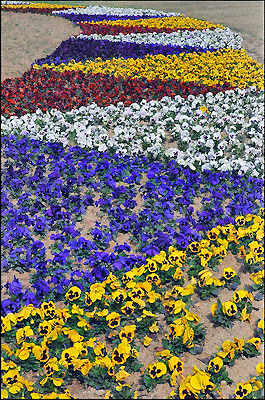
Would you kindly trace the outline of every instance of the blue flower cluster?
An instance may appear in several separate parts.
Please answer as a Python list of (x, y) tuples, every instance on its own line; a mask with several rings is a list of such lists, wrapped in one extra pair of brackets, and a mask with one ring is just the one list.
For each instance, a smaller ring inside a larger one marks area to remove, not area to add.
[[(61, 294), (66, 292), (69, 285), (77, 285), (82, 289), (94, 282), (101, 281), (112, 271), (127, 271), (144, 263), (145, 259), (172, 245), (184, 249), (190, 242), (201, 239), (202, 232), (220, 224), (234, 223), (234, 216), (257, 212), (259, 208), (264, 206), (262, 192), (262, 180), (229, 172), (205, 171), (201, 174), (179, 166), (173, 161), (152, 162), (145, 157), (132, 158), (125, 156), (89, 151), (76, 147), (65, 149), (58, 143), (47, 143), (27, 138), (20, 139), (16, 135), (1, 138), (4, 158), (2, 181), (2, 242), (3, 254), (2, 269), (33, 272), (31, 277), (32, 289), (23, 291), (18, 278), (6, 285), (10, 298), (2, 302), (3, 314), (17, 310), (24, 304), (37, 304), (52, 295), (60, 299)], [(85, 214), (90, 212), (97, 217), (92, 225), (86, 225)], [(201, 208), (195, 211), (194, 199), (200, 199)], [(82, 220), (86, 232), (79, 227)], [(127, 241), (121, 243), (120, 236)]]
[(185, 46), (152, 44), (148, 44), (131, 42), (114, 42), (107, 40), (98, 40), (86, 38), (80, 38), (70, 37), (70, 38), (62, 42), (53, 53), (44, 58), (38, 59), (33, 63), (35, 64), (42, 65), (46, 63), (50, 64), (53, 63), (57, 65), (61, 63), (67, 63), (73, 58), (76, 62), (88, 60), (93, 60), (98, 57), (104, 60), (115, 58), (143, 58), (148, 54), (152, 55), (157, 54), (162, 54), (164, 55), (186, 53), (194, 52), (201, 53), (208, 51), (212, 52), (217, 50), (215, 49), (207, 49), (199, 47)]
[(124, 16), (118, 15), (97, 14), (91, 15), (93, 14), (71, 14), (62, 12), (60, 13), (56, 13), (56, 15), (69, 20), (73, 22), (73, 23), (77, 23), (87, 21), (87, 22), (109, 20), (126, 20), (130, 19), (131, 20), (143, 19), (154, 18), (158, 18), (162, 16), (160, 15), (147, 15), (143, 16), (135, 15), (122, 15)]

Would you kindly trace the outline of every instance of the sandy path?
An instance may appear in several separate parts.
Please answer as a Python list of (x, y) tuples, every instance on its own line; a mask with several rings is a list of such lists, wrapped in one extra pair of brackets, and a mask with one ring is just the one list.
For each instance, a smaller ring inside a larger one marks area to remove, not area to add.
[(1, 12), (1, 81), (7, 78), (13, 78), (22, 75), (25, 71), (29, 69), (33, 61), (38, 58), (44, 57), (53, 52), (59, 46), (62, 41), (67, 39), (72, 35), (78, 35), (81, 31), (79, 27), (70, 22), (58, 17), (47, 16), (43, 15), (22, 14), (7, 12)]

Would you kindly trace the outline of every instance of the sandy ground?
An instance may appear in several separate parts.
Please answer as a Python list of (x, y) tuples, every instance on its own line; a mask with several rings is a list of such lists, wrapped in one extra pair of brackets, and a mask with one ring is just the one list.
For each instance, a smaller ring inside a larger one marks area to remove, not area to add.
[[(2, 30), (1, 63), (1, 80), (10, 77), (21, 76), (24, 71), (28, 69), (33, 61), (37, 58), (43, 57), (52, 52), (60, 43), (71, 35), (80, 33), (79, 28), (71, 23), (60, 18), (38, 15), (5, 13), (1, 13)], [(259, 61), (263, 61), (263, 34), (262, 27), (263, 23), (262, 2), (236, 2), (232, 1), (212, 2), (175, 1), (155, 2), (141, 2), (121, 1), (119, 2), (104, 2), (104, 5), (117, 6), (132, 6), (140, 8), (155, 8), (159, 10), (182, 12), (189, 16), (195, 17), (226, 25), (235, 30), (242, 33), (245, 41), (244, 46), (250, 54)], [(200, 368), (206, 368), (205, 360), (216, 350), (216, 346), (220, 346), (227, 339), (233, 340), (234, 337), (249, 339), (253, 333), (256, 320), (262, 316), (262, 303), (254, 302), (254, 306), (258, 307), (260, 311), (253, 311), (253, 316), (250, 323), (236, 322), (232, 329), (215, 329), (209, 317), (211, 304), (215, 301), (213, 299), (203, 302), (198, 299), (191, 311), (199, 313), (207, 330), (207, 334), (203, 353), (197, 357), (187, 354), (181, 357), (185, 364), (184, 376), (190, 373), (194, 363)], [(242, 359), (236, 362), (235, 366), (229, 369), (229, 377), (237, 382), (249, 379), (251, 375), (255, 375), (255, 368), (258, 362), (263, 361), (263, 354), (258, 358), (247, 360), (247, 368), (245, 368), (246, 360)], [(84, 390), (76, 381), (69, 389), (76, 398), (104, 398), (104, 391), (97, 391), (93, 388)], [(141, 360), (146, 366), (155, 360), (155, 347), (160, 346), (164, 331), (158, 337), (157, 341), (153, 343), (147, 348), (142, 347)], [(228, 265), (232, 266), (239, 272), (242, 283), (241, 287), (249, 283), (249, 275), (244, 275), (241, 270), (240, 265), (231, 254), (226, 257), (220, 269)], [(168, 385), (158, 385), (153, 393), (140, 395), (141, 398), (166, 398), (173, 389)], [(22, 275), (14, 272), (10, 272), (2, 274), (2, 284), (12, 280), (15, 274), (23, 283), (23, 289), (29, 288), (28, 273)], [(89, 224), (95, 222), (97, 215), (86, 215), (84, 221), (87, 230)], [(234, 384), (231, 388), (224, 386), (222, 398), (228, 398), (233, 392)], [(228, 300), (232, 293), (224, 289), (220, 297), (222, 301)], [(137, 382), (139, 374), (129, 378), (135, 389), (137, 389)], [(102, 4), (102, 2), (89, 2), (89, 4)]]

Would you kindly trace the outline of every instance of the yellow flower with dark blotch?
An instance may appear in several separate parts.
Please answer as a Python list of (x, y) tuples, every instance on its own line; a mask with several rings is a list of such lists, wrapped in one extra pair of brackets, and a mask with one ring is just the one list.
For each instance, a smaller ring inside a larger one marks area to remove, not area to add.
[(131, 347), (126, 339), (124, 339), (117, 347), (116, 349), (115, 347), (112, 353), (112, 361), (116, 364), (121, 364), (125, 363), (128, 357), (130, 357), (130, 355)]
[(136, 329), (136, 325), (129, 325), (124, 327), (119, 334), (120, 339), (123, 340), (125, 338), (127, 339), (128, 343), (131, 343), (134, 337), (134, 333)]
[(73, 286), (73, 287), (69, 289), (65, 296), (68, 301), (74, 301), (80, 298), (81, 293), (81, 289), (79, 287), (75, 286)]
[(145, 336), (144, 339), (144, 346), (148, 347), (151, 343), (153, 340), (153, 339), (147, 336)]
[(41, 346), (37, 345), (33, 347), (32, 352), (36, 358), (38, 360), (41, 362), (47, 362), (49, 358), (49, 350), (45, 342), (44, 343), (43, 341)]
[(208, 239), (212, 240), (216, 240), (218, 237), (220, 233), (220, 230), (216, 228), (212, 228), (208, 233)]
[(176, 356), (172, 356), (168, 361), (168, 363), (170, 371), (176, 371), (177, 376), (178, 375), (183, 373), (184, 369), (184, 362), (179, 359), (180, 358)]
[(176, 265), (179, 267), (182, 267), (182, 263), (183, 263), (182, 259), (183, 255), (183, 252), (175, 250), (176, 251), (174, 251), (169, 255), (168, 259), (171, 264)]
[(194, 293), (195, 289), (196, 281), (194, 282), (192, 279), (192, 283), (187, 285), (186, 287), (182, 288), (182, 291), (180, 293), (182, 297), (187, 296), (188, 296)]
[(175, 302), (174, 300), (168, 300), (164, 302), (163, 301), (163, 305), (165, 309), (165, 310), (171, 314), (174, 312)]
[(152, 333), (157, 333), (159, 331), (159, 327), (157, 325), (157, 321), (155, 322), (149, 327), (149, 331)]
[(194, 253), (198, 253), (200, 251), (201, 247), (201, 246), (200, 242), (193, 242), (188, 245), (188, 249), (189, 249)]
[(200, 391), (207, 394), (215, 388), (215, 386), (210, 380), (210, 374), (206, 373), (206, 372), (199, 369), (198, 369), (196, 365), (193, 366), (193, 371), (194, 375), (191, 377), (190, 382), (192, 389), (193, 393), (199, 393)]
[(182, 399), (187, 399), (191, 398), (194, 399), (198, 399), (197, 393), (200, 391), (194, 391), (194, 389), (191, 385), (190, 380), (191, 382), (191, 375), (186, 376), (188, 377), (183, 377), (179, 387), (179, 398)]
[(245, 260), (246, 258), (246, 263), (250, 265), (253, 265), (251, 264), (255, 263), (255, 253), (253, 252), (251, 252), (247, 254)]
[(255, 273), (251, 273), (250, 275), (250, 279), (256, 284), (258, 285), (262, 283), (264, 279), (264, 269), (262, 269), (262, 270)]
[(208, 265), (208, 261), (210, 260), (212, 256), (212, 252), (205, 248), (202, 248), (198, 254), (200, 259), (201, 265), (204, 267)]
[(218, 247), (214, 247), (212, 255), (215, 256), (219, 256), (223, 258), (227, 255), (227, 248), (226, 250), (225, 246), (222, 245)]
[(233, 359), (234, 357), (235, 350), (236, 346), (232, 341), (228, 340), (226, 340), (222, 345), (222, 347), (223, 351), (219, 351), (216, 355), (222, 358), (226, 358), (225, 357), (229, 356), (230, 359)]
[(237, 350), (241, 352), (243, 349), (244, 345), (244, 341), (243, 337), (242, 339), (237, 339), (235, 336), (234, 338), (235, 350)]
[(142, 299), (142, 298), (145, 294), (144, 290), (139, 287), (136, 287), (136, 288), (132, 290), (132, 291), (128, 293), (129, 297), (134, 301), (136, 299)]
[(147, 295), (151, 290), (152, 292), (152, 284), (146, 281), (142, 282), (138, 282), (137, 284), (137, 288), (138, 287), (144, 290), (146, 293)]
[(68, 311), (69, 311), (68, 308), (63, 308), (65, 309), (58, 309), (57, 308), (56, 313), (60, 321), (60, 324), (63, 325), (61, 321), (66, 322), (69, 317), (70, 319), (71, 315)]
[(111, 289), (116, 290), (120, 288), (121, 286), (121, 285), (120, 281), (116, 280), (115, 281), (110, 283), (109, 285)]
[(35, 344), (31, 343), (24, 342), (21, 348), (16, 351), (16, 357), (24, 361), (25, 360), (29, 358), (31, 351), (31, 349), (35, 346), (33, 345)]
[(126, 290), (122, 289), (119, 289), (115, 291), (112, 294), (112, 298), (115, 302), (120, 304), (126, 299), (127, 295)]
[(172, 268), (174, 268), (174, 265), (169, 262), (168, 260), (164, 260), (161, 267), (161, 271), (167, 271)]
[(88, 353), (87, 349), (86, 348), (86, 347), (90, 347), (88, 343), (88, 342), (77, 342), (73, 344), (73, 347), (77, 349), (78, 351), (79, 356), (85, 357)]
[(183, 333), (185, 329), (185, 326), (183, 324), (179, 323), (173, 323), (175, 324), (170, 324), (170, 332), (168, 336), (169, 339), (175, 339), (176, 337), (180, 337)]
[(234, 302), (230, 301), (225, 301), (227, 302), (222, 303), (222, 307), (223, 313), (224, 313), (229, 316), (233, 316), (237, 314), (238, 310), (237, 306)]
[(235, 219), (236, 225), (243, 226), (245, 225), (245, 217), (243, 216), (237, 216)]
[(117, 278), (111, 271), (108, 276), (102, 283), (104, 286), (107, 285), (108, 285), (118, 280), (117, 279)]
[(94, 352), (97, 356), (104, 357), (107, 355), (107, 349), (105, 344), (103, 343), (98, 343), (94, 348)]
[(5, 386), (6, 385), (8, 388), (9, 392), (13, 394), (17, 394), (23, 387), (24, 386), (23, 379), (19, 374), (18, 370), (16, 369), (8, 371), (6, 374), (3, 375), (2, 380)]
[(13, 369), (17, 367), (17, 366), (13, 361), (5, 362), (3, 357), (1, 357), (1, 370), (6, 371), (10, 370), (8, 369)]
[(211, 245), (210, 240), (204, 239), (203, 238), (200, 242), (201, 249), (202, 248), (207, 248)]
[(154, 303), (156, 300), (161, 298), (161, 295), (158, 293), (154, 291), (151, 291), (147, 293), (148, 299), (146, 301), (150, 303)]
[(222, 247), (224, 247), (227, 251), (228, 247), (228, 241), (226, 239), (222, 239), (218, 238), (217, 241), (221, 246)]
[(150, 274), (146, 276), (146, 281), (152, 283), (150, 284), (159, 285), (161, 284), (161, 281), (158, 275), (154, 273)]
[(130, 372), (129, 374), (126, 370), (125, 372), (125, 367), (124, 366), (120, 367), (120, 368), (119, 372), (115, 374), (116, 381), (123, 381), (130, 376)]
[(236, 276), (236, 271), (229, 266), (230, 267), (224, 268), (224, 270), (223, 275), (225, 279), (229, 280), (235, 276)]
[(53, 317), (55, 317), (57, 313), (56, 312), (56, 306), (54, 302), (52, 301), (48, 301), (50, 302), (43, 302), (41, 306), (41, 311), (43, 311), (45, 317), (55, 318)]
[(241, 314), (241, 315), (240, 319), (245, 322), (250, 322), (251, 318), (251, 313), (247, 313), (247, 307), (245, 306), (242, 311)]
[(122, 313), (128, 316), (129, 316), (134, 312), (135, 308), (132, 301), (127, 301), (121, 309), (120, 309)]
[(242, 399), (252, 392), (252, 385), (248, 383), (246, 384), (239, 382), (241, 383), (238, 383), (234, 392), (236, 400), (237, 399)]
[(226, 283), (217, 278), (213, 276), (212, 281), (213, 285), (218, 287), (220, 286), (224, 286), (225, 284)]
[(177, 269), (176, 267), (175, 273), (173, 275), (173, 279), (178, 280), (180, 280), (182, 277), (182, 270), (179, 266)]
[(237, 303), (244, 299), (249, 299), (251, 302), (253, 299), (253, 294), (245, 290), (241, 289), (234, 292), (233, 297), (234, 302)]
[(153, 379), (158, 378), (167, 373), (167, 369), (166, 365), (162, 362), (156, 362), (158, 363), (150, 364), (148, 366), (149, 372), (149, 376)]
[(113, 312), (108, 315), (107, 314), (106, 321), (108, 321), (108, 326), (111, 328), (115, 328), (119, 326), (120, 324), (120, 314), (116, 313), (117, 312)]
[(253, 344), (256, 348), (257, 349), (257, 351), (261, 343), (261, 339), (258, 337), (254, 337), (246, 341), (249, 343)]
[(152, 273), (157, 271), (157, 264), (155, 260), (147, 259), (146, 262), (147, 260), (147, 264), (146, 266), (149, 271), (150, 272)]
[(28, 325), (23, 328), (19, 328), (16, 333), (16, 339), (18, 344), (22, 343), (26, 338), (34, 335), (34, 333), (30, 326), (29, 327)]
[(50, 376), (54, 374), (52, 373), (59, 371), (58, 360), (55, 356), (54, 358), (50, 359), (44, 366), (44, 371), (47, 376)]
[(78, 316), (79, 322), (77, 324), (78, 327), (81, 327), (85, 329), (83, 330), (89, 330), (91, 327), (87, 320), (80, 316)]
[(259, 362), (261, 363), (258, 363), (256, 367), (256, 371), (258, 375), (264, 375), (264, 362)]
[(206, 269), (205, 269), (200, 272), (199, 272), (198, 276), (199, 276), (198, 282), (198, 286), (201, 287), (205, 286), (212, 285), (213, 281), (212, 276), (213, 275), (212, 272)]
[(85, 292), (85, 302), (87, 306), (90, 306), (92, 303), (91, 296), (90, 298), (90, 293), (89, 292)]
[(69, 366), (73, 365), (73, 361), (74, 361), (78, 358), (79, 354), (79, 353), (78, 349), (74, 347), (72, 347), (65, 349), (61, 354), (61, 358), (59, 362), (62, 365), (66, 368), (68, 369)]
[(208, 366), (209, 371), (211, 369), (216, 373), (218, 373), (223, 366), (223, 362), (222, 358), (218, 357), (214, 357), (213, 359), (209, 361)]
[(41, 336), (42, 335), (47, 335), (51, 332), (52, 328), (52, 324), (48, 321), (44, 321), (39, 324), (38, 330)]
[(248, 245), (253, 253), (257, 255), (260, 255), (264, 253), (264, 248), (261, 244), (256, 241), (252, 241), (254, 242), (249, 243), (249, 245)]

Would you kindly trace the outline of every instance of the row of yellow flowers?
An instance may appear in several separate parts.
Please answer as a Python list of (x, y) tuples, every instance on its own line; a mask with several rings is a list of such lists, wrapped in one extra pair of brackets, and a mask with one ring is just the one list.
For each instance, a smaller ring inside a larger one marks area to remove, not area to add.
[(73, 8), (84, 8), (84, 6), (76, 5), (57, 4), (41, 3), (32, 3), (28, 4), (1, 4), (1, 8), (4, 9), (6, 8), (10, 10), (11, 9), (17, 10), (22, 9), (29, 10), (33, 8), (37, 8), (41, 9), (43, 8), (47, 9), (48, 8), (54, 10), (59, 10), (66, 7), (70, 9)]
[(217, 24), (198, 19), (182, 16), (177, 17), (169, 17), (144, 19), (132, 20), (116, 20), (112, 21), (108, 20), (87, 22), (90, 24), (101, 25), (105, 25), (107, 24), (113, 26), (119, 25), (122, 26), (130, 26), (132, 27), (139, 26), (151, 28), (164, 28), (179, 29), (177, 28), (185, 29), (194, 28), (192, 29), (200, 30), (212, 28), (217, 28), (224, 29), (224, 26)]
[(85, 73), (91, 73), (95, 74), (100, 73), (114, 75), (115, 77), (132, 78), (145, 78), (149, 80), (158, 79), (164, 80), (173, 79), (179, 80), (183, 82), (197, 82), (207, 85), (220, 85), (227, 83), (232, 86), (243, 88), (253, 85), (260, 89), (264, 90), (264, 70), (261, 64), (251, 58), (244, 49), (239, 50), (223, 49), (215, 52), (197, 53), (182, 53), (165, 56), (161, 54), (157, 55), (148, 55), (143, 58), (132, 59), (116, 58), (104, 61), (99, 57), (95, 61), (87, 60), (84, 62), (78, 62), (71, 60), (68, 64), (62, 63), (56, 66), (55, 63), (39, 65), (34, 63), (33, 68), (37, 70), (46, 69), (51, 69), (58, 72), (71, 71), (81, 71)]

